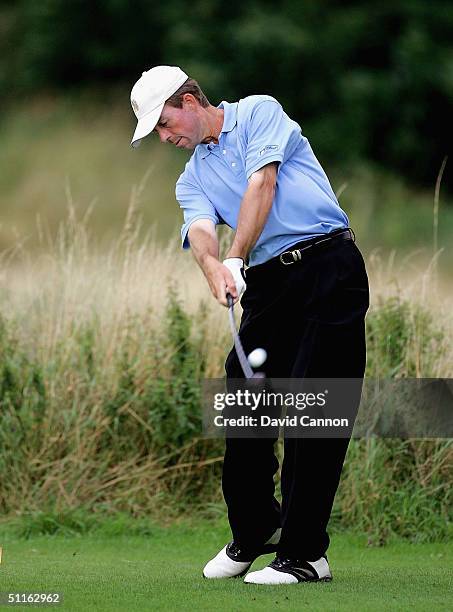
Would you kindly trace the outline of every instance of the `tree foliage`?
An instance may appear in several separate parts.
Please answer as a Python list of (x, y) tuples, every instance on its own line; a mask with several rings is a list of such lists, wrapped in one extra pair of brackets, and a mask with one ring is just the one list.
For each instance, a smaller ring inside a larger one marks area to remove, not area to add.
[[(390, 3), (373, 0), (253, 0), (243, 3), (228, 3), (211, 0), (167, 0), (163, 3), (146, 0), (22, 0), (14, 2), (0, 2), (0, 84), (4, 93), (11, 98), (37, 91), (106, 86), (111, 83), (123, 86), (127, 91), (143, 70), (160, 63), (177, 64), (199, 81), (214, 105), (223, 99), (233, 100), (252, 93), (270, 93), (280, 100), (289, 114), (300, 122), (305, 133), (315, 141), (320, 157), (335, 161), (369, 159), (399, 172), (412, 179), (432, 186), (443, 158), (450, 150), (449, 126), (453, 97), (453, 5), (445, 0), (400, 0)], [(447, 173), (444, 180), (453, 188), (452, 173)]]

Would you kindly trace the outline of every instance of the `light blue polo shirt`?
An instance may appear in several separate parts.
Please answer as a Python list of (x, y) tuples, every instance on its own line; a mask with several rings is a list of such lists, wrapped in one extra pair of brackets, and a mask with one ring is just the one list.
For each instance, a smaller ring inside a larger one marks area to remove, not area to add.
[(248, 185), (248, 180), (253, 173), (271, 162), (279, 162), (276, 188), (273, 202), (267, 221), (249, 257), (249, 266), (260, 264), (281, 253), (298, 242), (348, 226), (348, 217), (340, 207), (327, 177), (315, 156), (307, 139), (302, 135), (300, 126), (288, 117), (277, 100), (267, 95), (253, 95), (234, 103), (222, 101), (217, 108), (224, 108), (224, 121), (218, 144), (200, 144), (195, 149), (176, 185), (176, 197), (184, 214), (184, 222), (181, 231), (183, 249), (190, 247), (187, 234), (191, 224), (198, 219), (211, 219), (216, 225), (224, 223), (236, 229), (241, 202)]

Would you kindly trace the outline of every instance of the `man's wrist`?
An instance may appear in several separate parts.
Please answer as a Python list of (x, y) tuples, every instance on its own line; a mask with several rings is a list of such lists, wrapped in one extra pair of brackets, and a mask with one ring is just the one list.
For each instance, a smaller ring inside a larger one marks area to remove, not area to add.
[(200, 262), (203, 267), (206, 265), (208, 265), (214, 261), (218, 261), (218, 259), (210, 253), (204, 253), (204, 254), (200, 256)]
[(244, 249), (240, 249), (236, 247), (231, 247), (231, 248), (226, 255), (225, 258), (240, 258), (244, 261), (246, 260), (247, 256), (247, 254)]
[(199, 261), (201, 268), (205, 274), (205, 275), (209, 273), (209, 271), (213, 269), (213, 266), (220, 264), (220, 262), (217, 257), (209, 253), (205, 253), (207, 254), (204, 254), (200, 257)]

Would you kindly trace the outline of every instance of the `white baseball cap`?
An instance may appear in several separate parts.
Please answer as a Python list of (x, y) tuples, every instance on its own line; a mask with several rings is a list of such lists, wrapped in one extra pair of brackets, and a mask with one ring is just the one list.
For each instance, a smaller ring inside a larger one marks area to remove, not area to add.
[(183, 84), (189, 77), (179, 67), (173, 66), (157, 66), (147, 71), (143, 72), (139, 80), (136, 82), (131, 91), (131, 104), (134, 112), (138, 120), (137, 126), (130, 145), (135, 148), (139, 146), (141, 139), (151, 133), (155, 127), (158, 121), (163, 108), (167, 99), (173, 95)]

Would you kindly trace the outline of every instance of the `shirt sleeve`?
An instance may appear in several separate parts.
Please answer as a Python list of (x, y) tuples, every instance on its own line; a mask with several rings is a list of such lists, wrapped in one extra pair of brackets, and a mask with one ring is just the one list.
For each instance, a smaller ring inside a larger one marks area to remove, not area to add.
[(272, 162), (284, 163), (292, 154), (302, 140), (301, 128), (296, 122), (290, 119), (281, 106), (276, 100), (269, 99), (260, 102), (253, 108), (248, 121), (247, 130), (247, 140), (245, 160), (247, 180), (255, 172), (264, 166)]
[(193, 222), (199, 219), (211, 219), (215, 225), (221, 223), (220, 218), (211, 202), (199, 187), (182, 175), (176, 185), (176, 198), (183, 212), (184, 218), (184, 222), (181, 229), (181, 234), (182, 248), (187, 250), (190, 246), (188, 236), (188, 232), (190, 227)]

